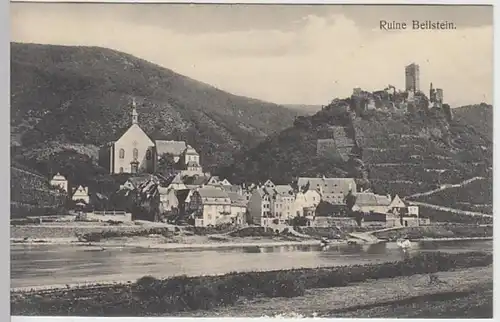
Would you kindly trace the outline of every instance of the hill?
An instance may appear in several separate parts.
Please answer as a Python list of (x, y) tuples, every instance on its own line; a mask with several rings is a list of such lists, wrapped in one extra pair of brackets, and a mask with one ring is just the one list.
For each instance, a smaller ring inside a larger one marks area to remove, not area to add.
[(316, 105), (298, 104), (285, 104), (284, 107), (291, 109), (297, 112), (302, 115), (312, 115), (318, 112), (322, 107), (322, 105)]
[[(372, 111), (356, 116), (349, 112), (350, 98), (342, 100), (336, 100), (314, 115), (306, 117), (298, 117), (293, 127), (271, 136), (254, 148), (237, 156), (236, 161), (232, 166), (221, 168), (218, 174), (229, 176), (235, 183), (239, 180), (264, 181), (269, 178), (277, 183), (291, 182), (296, 176), (353, 176), (363, 182), (369, 181), (373, 190), (378, 193), (398, 194), (403, 197), (416, 193), (430, 190), (444, 184), (455, 184), (476, 176), (491, 177), (492, 165), (492, 138), (487, 129), (491, 126), (492, 119), (487, 120), (489, 125), (470, 121), (475, 113), (467, 113), (465, 109), (453, 109), (454, 119), (448, 120), (442, 111), (433, 109), (404, 114), (395, 114), (384, 112)], [(490, 112), (492, 107), (479, 105), (475, 108), (479, 115)], [(323, 150), (330, 150), (331, 154), (324, 154)]]
[(472, 105), (455, 108), (452, 110), (454, 118), (458, 121), (473, 127), (477, 130), (481, 132), (483, 136), (493, 138), (493, 106), (482, 103), (478, 105)]
[(11, 43), (11, 145), (21, 145), (18, 153), (29, 153), (47, 143), (62, 144), (74, 143), (83, 144), (93, 149), (113, 139), (127, 127), (130, 121), (129, 110), (131, 98), (135, 97), (138, 104), (139, 122), (144, 130), (156, 138), (186, 140), (200, 152), (203, 165), (210, 169), (219, 164), (230, 163), (233, 152), (245, 147), (253, 146), (268, 135), (290, 126), (298, 113), (278, 105), (231, 94), (130, 55), (109, 49), (94, 47), (77, 47)]

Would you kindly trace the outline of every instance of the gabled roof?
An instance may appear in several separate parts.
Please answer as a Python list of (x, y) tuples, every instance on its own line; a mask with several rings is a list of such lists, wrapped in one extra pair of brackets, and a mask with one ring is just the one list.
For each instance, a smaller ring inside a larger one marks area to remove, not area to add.
[(59, 173), (58, 173), (50, 180), (53, 181), (66, 181), (66, 178), (62, 175)]
[(205, 176), (200, 176), (196, 175), (194, 176), (188, 176), (184, 178), (183, 179), (183, 183), (187, 185), (196, 186), (200, 186), (206, 184), (209, 180), (209, 178)]
[(308, 186), (309, 190), (316, 190), (320, 191), (324, 194), (339, 193), (348, 193), (350, 185), (355, 193), (356, 181), (352, 178), (316, 178), (300, 177), (298, 179), (297, 186), (302, 190)]
[(238, 193), (242, 191), (242, 187), (237, 185), (221, 185), (220, 187), (227, 192), (229, 192)]
[(232, 192), (229, 192), (227, 193), (231, 201), (231, 203), (232, 205), (241, 206), (245, 207), (247, 203), (245, 198), (242, 196), (236, 193)]
[(289, 185), (276, 185), (274, 188), (275, 193), (279, 195), (286, 196), (293, 196), (293, 188)]
[(157, 155), (160, 156), (167, 153), (171, 154), (175, 156), (179, 156), (186, 150), (188, 146), (187, 145), (184, 141), (176, 141), (170, 140), (172, 141), (162, 140), (156, 140), (155, 143), (156, 147)]
[(389, 206), (391, 208), (405, 208), (406, 206), (404, 202), (402, 201), (398, 195), (396, 195), (392, 201)]
[(356, 200), (355, 204), (359, 206), (388, 206), (391, 202), (389, 198), (387, 196), (377, 195), (373, 193), (369, 192), (368, 193), (364, 192), (361, 192), (356, 194)]
[(176, 190), (175, 193), (179, 203), (183, 203), (185, 201), (191, 190), (189, 189), (179, 189), (181, 190)]
[(200, 155), (197, 152), (192, 146), (188, 145), (186, 151), (185, 150), (186, 154), (191, 155)]
[(204, 198), (229, 198), (229, 197), (228, 193), (220, 189), (208, 187), (204, 187), (206, 188), (201, 188), (198, 190), (197, 191), (203, 199)]
[(127, 130), (122, 133), (116, 140), (114, 140), (115, 142), (118, 141), (125, 135), (130, 131), (136, 130), (140, 132), (149, 140), (151, 145), (154, 145), (154, 142), (148, 134), (137, 124), (133, 124), (129, 126)]

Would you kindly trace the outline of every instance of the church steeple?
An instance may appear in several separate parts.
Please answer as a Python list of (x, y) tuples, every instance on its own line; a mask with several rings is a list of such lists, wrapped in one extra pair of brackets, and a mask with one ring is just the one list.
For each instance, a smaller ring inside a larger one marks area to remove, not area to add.
[(138, 124), (138, 114), (136, 109), (136, 105), (135, 98), (133, 98), (132, 103), (132, 124)]

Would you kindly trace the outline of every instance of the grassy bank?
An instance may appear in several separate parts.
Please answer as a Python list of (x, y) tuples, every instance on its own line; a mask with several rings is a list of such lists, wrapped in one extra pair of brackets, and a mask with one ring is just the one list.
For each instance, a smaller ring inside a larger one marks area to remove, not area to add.
[(484, 266), (492, 264), (492, 254), (477, 252), (454, 254), (437, 253), (422, 253), (399, 262), (326, 268), (285, 270), (265, 272), (233, 273), (220, 276), (205, 276), (188, 278), (184, 276), (160, 280), (150, 277), (145, 277), (132, 284), (111, 286), (98, 290), (88, 288), (53, 291), (45, 295), (39, 292), (11, 296), (11, 311), (13, 315), (64, 315), (93, 316), (135, 316), (158, 315), (182, 311), (205, 310), (221, 306), (234, 305), (239, 298), (270, 297), (294, 297), (303, 295), (306, 289), (339, 287), (368, 280), (435, 272), (461, 268)]
[(450, 223), (450, 224), (435, 225), (429, 226), (407, 227), (396, 230), (392, 230), (379, 232), (374, 232), (373, 235), (380, 239), (384, 239), (392, 241), (405, 237), (412, 239), (437, 238), (464, 238), (487, 237), (493, 237), (493, 226), (480, 226), (474, 225), (454, 224)]
[(366, 318), (439, 318), (461, 318), (489, 319), (493, 318), (493, 286), (492, 283), (487, 287), (482, 287), (478, 289), (466, 291), (453, 291), (409, 298), (376, 305), (363, 306), (346, 310), (336, 310), (324, 315), (323, 317)]

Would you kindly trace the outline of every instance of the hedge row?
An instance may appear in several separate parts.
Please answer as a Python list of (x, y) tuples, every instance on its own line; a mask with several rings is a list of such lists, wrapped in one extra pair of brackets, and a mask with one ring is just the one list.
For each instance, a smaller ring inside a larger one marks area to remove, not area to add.
[(165, 237), (171, 237), (175, 234), (167, 228), (161, 227), (155, 227), (155, 228), (136, 230), (125, 231), (123, 230), (109, 230), (96, 232), (92, 232), (88, 233), (78, 236), (79, 240), (87, 242), (98, 242), (102, 240), (111, 238), (130, 237), (136, 237), (140, 236), (143, 237), (151, 235), (161, 235)]
[(211, 309), (218, 306), (233, 305), (239, 298), (266, 297), (293, 297), (303, 295), (306, 289), (346, 286), (351, 283), (361, 282), (371, 279), (387, 278), (445, 271), (452, 269), (492, 265), (492, 253), (473, 252), (453, 254), (437, 252), (435, 253), (422, 253), (402, 261), (377, 264), (346, 266), (310, 269), (299, 269), (263, 272), (234, 273), (218, 276), (187, 277), (183, 276), (160, 280), (150, 277), (143, 277), (133, 284), (112, 286), (99, 292), (89, 289), (62, 290), (48, 295), (31, 294), (11, 297), (11, 311), (13, 315), (48, 315), (71, 316), (138, 316), (157, 315), (189, 310)]

